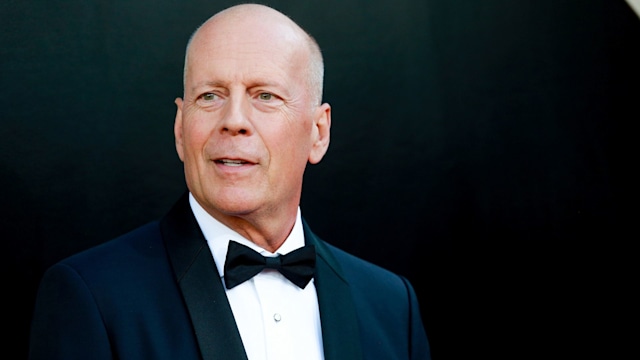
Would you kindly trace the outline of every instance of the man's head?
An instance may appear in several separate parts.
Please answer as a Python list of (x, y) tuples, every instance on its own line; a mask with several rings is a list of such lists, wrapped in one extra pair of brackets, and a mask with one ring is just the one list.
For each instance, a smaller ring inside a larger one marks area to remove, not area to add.
[(300, 198), (303, 174), (307, 163), (319, 163), (329, 146), (330, 105), (321, 103), (323, 67), (320, 51), (315, 41), (288, 17), (266, 6), (253, 4), (244, 4), (229, 8), (211, 17), (193, 35), (187, 48), (184, 75), (184, 97), (176, 99), (177, 111), (174, 130), (178, 155), (184, 163), (187, 185), (199, 203), (214, 217), (232, 227), (246, 227), (283, 226), (275, 224), (284, 221), (292, 225)]
[[(300, 35), (306, 40), (310, 53), (310, 58), (308, 63), (309, 67), (308, 72), (309, 90), (313, 92), (313, 97), (315, 100), (315, 104), (320, 104), (322, 100), (323, 89), (324, 67), (323, 58), (319, 46), (313, 37), (307, 33), (291, 20), (284, 15), (271, 8), (264, 6), (253, 4), (247, 4), (232, 7), (224, 10), (218, 13), (208, 20), (212, 21), (216, 17), (228, 15), (242, 17), (248, 16), (248, 12), (253, 11), (259, 12), (262, 11), (271, 12), (278, 17), (283, 17), (295, 28), (300, 31)], [(189, 58), (189, 49), (194, 38), (209, 21), (207, 21), (198, 28), (192, 35), (187, 46), (187, 50), (185, 54), (183, 83), (186, 87), (186, 79), (188, 70)]]

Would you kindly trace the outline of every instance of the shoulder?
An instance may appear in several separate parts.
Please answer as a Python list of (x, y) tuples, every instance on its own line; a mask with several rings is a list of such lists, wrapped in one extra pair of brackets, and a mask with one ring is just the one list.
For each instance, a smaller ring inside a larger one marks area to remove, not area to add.
[(75, 278), (90, 283), (100, 283), (117, 282), (126, 278), (132, 279), (167, 266), (166, 253), (157, 221), (153, 221), (118, 237), (82, 251), (68, 257), (51, 266), (44, 274), (43, 279), (58, 278), (58, 280)]
[(407, 295), (407, 290), (411, 291), (411, 285), (403, 276), (346, 251), (322, 239), (312, 231), (305, 219), (303, 219), (305, 238), (311, 243), (316, 245), (318, 252), (318, 257), (328, 264), (338, 276), (343, 277), (353, 288), (384, 290), (387, 294), (390, 291)]
[(328, 249), (330, 253), (338, 262), (344, 271), (349, 272), (361, 273), (367, 275), (375, 275), (376, 277), (389, 278), (394, 278), (398, 275), (389, 270), (362, 258), (346, 251), (323, 240), (320, 240), (324, 246)]
[[(415, 290), (409, 280), (403, 276), (345, 251), (316, 237), (316, 240), (324, 261), (335, 264), (330, 265), (339, 278), (346, 284), (358, 318), (362, 339), (370, 339), (366, 351), (372, 358), (390, 349), (401, 352), (403, 348), (409, 352), (417, 354), (415, 358), (428, 359), (428, 343), (422, 322), (420, 308)], [(335, 297), (334, 290), (328, 290)], [(318, 292), (325, 291), (322, 287)]]
[(346, 251), (323, 240), (314, 234), (307, 228), (306, 234), (317, 247), (319, 261), (325, 262), (335, 275), (347, 283), (354, 297), (363, 299), (367, 302), (405, 304), (410, 303), (414, 293), (414, 289), (408, 280), (403, 276)]
[(352, 287), (360, 288), (360, 287), (369, 289), (374, 288), (378, 289), (383, 288), (387, 291), (393, 291), (402, 293), (406, 295), (406, 287), (409, 286), (408, 282), (403, 276), (388, 269), (357, 256), (324, 241), (320, 240), (336, 261), (342, 273), (347, 279)]
[(53, 265), (44, 273), (40, 283), (39, 292), (43, 298), (53, 298), (52, 302), (68, 302), (76, 298), (75, 303), (94, 302), (106, 316), (117, 317), (118, 308), (154, 309), (151, 305), (159, 299), (166, 301), (179, 298), (175, 278), (157, 222), (152, 222), (116, 238), (73, 255)]
[(60, 261), (60, 263), (75, 267), (91, 267), (98, 263), (105, 265), (115, 265), (124, 263), (133, 258), (143, 257), (153, 251), (162, 245), (162, 239), (157, 220), (146, 224), (108, 241), (80, 252)]

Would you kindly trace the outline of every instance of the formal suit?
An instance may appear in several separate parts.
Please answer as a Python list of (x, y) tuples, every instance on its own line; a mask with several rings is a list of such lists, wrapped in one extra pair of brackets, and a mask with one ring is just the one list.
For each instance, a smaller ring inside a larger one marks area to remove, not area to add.
[[(173, 360), (208, 359), (239, 360), (247, 357), (210, 250), (190, 209), (186, 193), (165, 217), (103, 244), (70, 257), (53, 266), (44, 274), (36, 303), (30, 342), (30, 359), (67, 359)], [(303, 220), (305, 242), (315, 245), (317, 252), (315, 283), (320, 311), (325, 359), (334, 360), (379, 359), (384, 360), (403, 359), (430, 360), (428, 341), (421, 320), (415, 293), (406, 279), (340, 250), (317, 237)]]

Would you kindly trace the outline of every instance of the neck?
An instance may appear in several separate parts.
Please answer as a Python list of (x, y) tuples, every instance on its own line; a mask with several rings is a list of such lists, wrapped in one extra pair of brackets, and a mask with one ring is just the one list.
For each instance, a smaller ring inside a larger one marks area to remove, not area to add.
[(272, 213), (267, 215), (263, 214), (260, 216), (256, 214), (244, 215), (226, 215), (218, 216), (211, 214), (215, 218), (247, 239), (264, 249), (270, 252), (275, 253), (289, 236), (295, 224), (298, 208), (292, 210), (284, 214), (276, 214)]

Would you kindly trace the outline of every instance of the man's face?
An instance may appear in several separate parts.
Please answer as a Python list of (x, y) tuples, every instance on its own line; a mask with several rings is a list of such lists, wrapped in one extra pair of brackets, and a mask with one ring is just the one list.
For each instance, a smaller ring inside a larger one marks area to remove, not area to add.
[[(285, 28), (257, 31), (248, 26), (237, 26), (233, 28), (219, 26), (215, 31), (203, 30), (192, 43), (187, 61), (184, 100), (176, 100), (178, 107), (175, 126), (176, 146), (180, 159), (184, 162), (186, 182), (190, 190), (201, 205), (214, 217), (241, 216), (275, 213), (298, 208), (304, 170), (308, 161), (315, 163), (321, 160), (328, 145), (328, 129), (330, 122), (330, 106), (313, 104), (308, 87), (308, 51), (294, 33)], [(324, 135), (326, 144), (320, 140)]]

